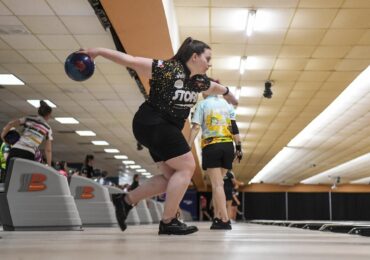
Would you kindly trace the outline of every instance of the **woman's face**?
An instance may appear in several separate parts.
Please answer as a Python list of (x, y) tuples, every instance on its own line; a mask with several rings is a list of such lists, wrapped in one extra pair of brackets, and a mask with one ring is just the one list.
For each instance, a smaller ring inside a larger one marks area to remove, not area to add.
[(205, 49), (204, 52), (199, 55), (197, 54), (195, 54), (194, 59), (195, 66), (198, 71), (197, 70), (197, 74), (205, 74), (207, 71), (211, 66), (211, 57), (212, 53), (210, 49)]

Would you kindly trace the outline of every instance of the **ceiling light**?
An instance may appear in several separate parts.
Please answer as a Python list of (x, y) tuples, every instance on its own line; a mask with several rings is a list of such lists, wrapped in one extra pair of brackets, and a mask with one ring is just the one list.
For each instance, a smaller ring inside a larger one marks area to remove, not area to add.
[(78, 135), (83, 136), (96, 136), (96, 135), (93, 131), (87, 130), (84, 130), (80, 131), (75, 131)]
[(105, 149), (103, 150), (107, 153), (118, 153), (121, 152), (117, 149)]
[(127, 165), (135, 164), (135, 161), (129, 160), (125, 160), (121, 162), (124, 164)]
[(99, 140), (101, 141), (94, 140), (96, 141), (92, 141), (91, 140), (92, 144), (100, 146), (109, 145), (109, 143), (105, 141)]
[(54, 119), (62, 124), (79, 124), (79, 122), (75, 119), (72, 117), (57, 117)]
[(0, 74), (0, 85), (25, 85), (25, 83), (12, 74)]
[(139, 165), (131, 165), (127, 167), (130, 167), (128, 168), (135, 169), (139, 169), (142, 167)]
[(146, 173), (146, 170), (144, 169), (136, 169), (136, 171), (142, 173)]
[(125, 155), (115, 155), (114, 158), (117, 159), (127, 159), (129, 158)]
[(148, 172), (142, 172), (141, 174), (145, 176), (150, 176), (152, 174)]
[(251, 36), (254, 29), (255, 20), (256, 16), (256, 10), (250, 10), (248, 14), (248, 19), (246, 33), (248, 37)]
[(154, 176), (150, 175), (148, 175), (144, 177), (148, 178), (152, 178)]
[(241, 75), (245, 73), (244, 72), (245, 70), (247, 57), (241, 57), (240, 60), (239, 70)]
[[(40, 106), (40, 100), (27, 100), (27, 102), (31, 104), (33, 106), (37, 108), (41, 107)], [(55, 104), (48, 100), (42, 100), (45, 101), (50, 107), (55, 108), (56, 106)]]

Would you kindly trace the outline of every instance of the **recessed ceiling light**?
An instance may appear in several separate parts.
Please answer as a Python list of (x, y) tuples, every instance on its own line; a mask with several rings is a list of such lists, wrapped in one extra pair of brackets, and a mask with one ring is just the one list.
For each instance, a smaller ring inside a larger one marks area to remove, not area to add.
[(79, 122), (75, 119), (72, 117), (57, 117), (54, 119), (62, 124), (79, 124)]
[(144, 169), (137, 169), (136, 172), (146, 173), (146, 170)]
[(124, 164), (127, 165), (135, 164), (135, 161), (129, 160), (125, 160), (121, 162)]
[(26, 84), (15, 76), (16, 75), (11, 74), (0, 74), (0, 85), (24, 85)]
[(95, 145), (99, 145), (100, 147), (100, 145), (104, 146), (105, 145), (109, 145), (109, 143), (105, 141), (99, 140), (100, 141), (96, 140), (94, 141), (90, 141)]
[[(31, 104), (33, 106), (37, 108), (40, 107), (40, 100), (27, 100), (27, 102)], [(50, 107), (55, 108), (56, 106), (55, 104), (48, 100), (44, 100)]]
[(147, 172), (142, 172), (141, 174), (145, 176), (148, 176), (152, 174), (148, 172)]
[(131, 166), (127, 166), (132, 169), (138, 169), (142, 167), (139, 165), (129, 165)]
[(80, 131), (75, 131), (78, 135), (83, 136), (96, 136), (96, 135), (93, 131), (87, 130), (84, 130)]
[(115, 155), (114, 158), (119, 159), (127, 159), (129, 158), (125, 155)]
[(117, 149), (105, 149), (103, 150), (107, 153), (118, 153), (121, 152)]

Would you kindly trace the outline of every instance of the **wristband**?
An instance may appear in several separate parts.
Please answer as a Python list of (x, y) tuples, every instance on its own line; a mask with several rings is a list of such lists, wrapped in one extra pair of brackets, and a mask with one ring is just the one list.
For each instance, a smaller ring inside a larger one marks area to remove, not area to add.
[(229, 93), (229, 89), (226, 85), (226, 92), (222, 95), (225, 96)]

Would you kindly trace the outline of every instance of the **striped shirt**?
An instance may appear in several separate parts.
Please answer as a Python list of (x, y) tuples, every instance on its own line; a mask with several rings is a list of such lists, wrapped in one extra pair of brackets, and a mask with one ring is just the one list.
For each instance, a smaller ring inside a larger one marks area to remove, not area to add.
[(52, 130), (44, 118), (40, 116), (28, 116), (19, 119), (21, 124), (24, 128), (23, 132), (20, 139), (13, 147), (24, 150), (34, 153), (43, 141), (44, 139), (49, 140), (53, 140), (52, 134)]

